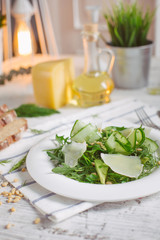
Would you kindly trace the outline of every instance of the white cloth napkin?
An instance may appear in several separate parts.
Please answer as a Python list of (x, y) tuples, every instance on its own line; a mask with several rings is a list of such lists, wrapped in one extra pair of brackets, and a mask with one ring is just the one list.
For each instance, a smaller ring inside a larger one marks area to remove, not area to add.
[[(41, 134), (36, 135), (29, 130), (25, 133), (20, 141), (13, 144), (6, 149), (0, 152), (0, 162), (4, 160), (10, 160), (12, 161), (3, 165), (0, 164), (0, 171), (2, 172), (2, 176), (8, 181), (15, 187), (20, 190), (33, 206), (38, 209), (41, 213), (56, 223), (66, 219), (76, 214), (86, 210), (101, 203), (98, 202), (87, 202), (75, 200), (68, 198), (60, 196), (54, 193), (49, 191), (42, 187), (33, 180), (27, 171), (23, 173), (20, 169), (8, 174), (8, 172), (12, 166), (25, 156), (31, 147), (43, 138), (48, 135), (57, 133), (67, 128), (71, 128), (75, 120), (80, 119), (87, 122), (92, 122), (100, 126), (101, 122), (108, 123), (113, 125), (117, 125), (124, 126), (126, 121), (130, 122), (131, 126), (134, 123), (141, 125), (140, 121), (137, 117), (135, 110), (141, 107), (143, 107), (154, 122), (160, 125), (160, 120), (156, 114), (157, 109), (153, 107), (147, 105), (135, 99), (125, 99), (123, 100), (96, 107), (89, 108), (79, 112), (75, 114), (64, 116), (64, 114), (58, 116), (52, 115), (51, 117), (43, 118), (39, 118), (38, 121), (39, 124), (36, 127), (36, 119), (28, 119), (29, 127), (31, 126), (37, 129), (48, 130), (48, 132)], [(16, 177), (19, 181), (15, 183), (13, 181)]]

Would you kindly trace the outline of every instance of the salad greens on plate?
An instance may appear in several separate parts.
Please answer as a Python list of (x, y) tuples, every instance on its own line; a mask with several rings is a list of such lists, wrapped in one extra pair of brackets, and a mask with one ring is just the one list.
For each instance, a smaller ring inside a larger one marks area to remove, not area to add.
[(73, 126), (69, 137), (60, 136), (56, 135), (54, 142), (56, 146), (55, 148), (46, 150), (47, 153), (54, 166), (52, 170), (54, 173), (63, 175), (69, 178), (76, 180), (80, 182), (96, 184), (113, 184), (124, 183), (144, 177), (152, 173), (155, 169), (159, 167), (160, 159), (158, 156), (157, 151), (159, 147), (157, 143), (153, 139), (149, 138), (150, 129), (146, 129), (140, 126), (139, 128), (131, 128), (112, 126), (106, 127), (103, 129), (99, 129), (90, 123), (87, 124), (77, 119)]

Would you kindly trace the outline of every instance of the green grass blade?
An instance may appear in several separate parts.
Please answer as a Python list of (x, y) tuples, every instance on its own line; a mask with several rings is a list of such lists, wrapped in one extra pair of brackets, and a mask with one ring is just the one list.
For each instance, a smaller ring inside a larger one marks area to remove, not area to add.
[(126, 2), (121, 1), (120, 3), (112, 5), (112, 11), (109, 10), (108, 9), (104, 15), (112, 41), (112, 44), (115, 46), (129, 47), (145, 45), (147, 41), (147, 37), (149, 29), (151, 25), (153, 18), (155, 14), (155, 11), (156, 10), (152, 11), (148, 8), (145, 13), (143, 12), (142, 7), (138, 5), (138, 1), (136, 1), (132, 4), (124, 3)]

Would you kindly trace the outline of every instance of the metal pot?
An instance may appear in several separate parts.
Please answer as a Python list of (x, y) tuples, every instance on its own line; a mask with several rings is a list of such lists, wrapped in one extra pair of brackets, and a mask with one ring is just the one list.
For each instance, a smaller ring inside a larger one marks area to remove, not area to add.
[(131, 89), (140, 88), (147, 86), (149, 74), (151, 56), (152, 54), (152, 47), (153, 45), (151, 41), (148, 41), (148, 44), (143, 46), (127, 48), (123, 47), (119, 47), (111, 46), (113, 45), (107, 43), (108, 47), (112, 50), (115, 56), (115, 61), (112, 72), (112, 77), (117, 88)]

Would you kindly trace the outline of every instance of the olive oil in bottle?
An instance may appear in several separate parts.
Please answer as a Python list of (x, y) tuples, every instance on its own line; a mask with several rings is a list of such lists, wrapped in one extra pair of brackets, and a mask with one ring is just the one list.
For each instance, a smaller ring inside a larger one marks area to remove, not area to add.
[[(114, 56), (113, 56), (111, 51), (107, 49), (103, 50), (98, 49), (97, 46), (97, 42), (99, 38), (99, 35), (98, 28), (97, 24), (88, 24), (84, 26), (84, 31), (82, 32), (83, 38), (84, 53), (85, 61), (84, 68), (84, 72), (79, 76), (75, 79), (73, 87), (74, 97), (76, 100), (78, 105), (82, 107), (88, 107), (102, 104), (106, 103), (110, 101), (110, 95), (112, 91), (114, 88), (114, 84), (112, 79), (110, 78), (109, 73), (110, 72), (113, 65), (114, 60)], [(100, 59), (103, 54), (105, 54), (109, 55), (110, 60), (107, 68), (108, 72), (107, 71), (105, 72), (100, 70)]]

